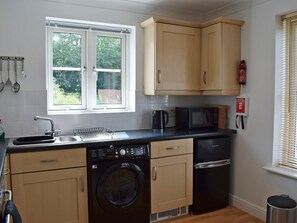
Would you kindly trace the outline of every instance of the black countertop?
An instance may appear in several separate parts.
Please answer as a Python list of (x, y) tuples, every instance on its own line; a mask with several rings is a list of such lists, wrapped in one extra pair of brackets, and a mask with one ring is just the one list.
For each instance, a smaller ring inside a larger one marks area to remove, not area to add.
[[(236, 130), (227, 129), (209, 130), (178, 130), (174, 128), (167, 128), (164, 132), (158, 131), (154, 131), (150, 129), (142, 130), (131, 130), (123, 131), (127, 134), (126, 137), (104, 140), (82, 141), (54, 143), (33, 144), (27, 145), (13, 145), (13, 139), (9, 139), (7, 146), (7, 153), (27, 152), (48, 150), (63, 149), (71, 148), (90, 147), (104, 146), (112, 144), (115, 145), (122, 144), (126, 144), (141, 143), (155, 141), (175, 139), (190, 138), (196, 138), (215, 137), (227, 135), (232, 135), (236, 134)], [(118, 133), (120, 134), (120, 132), (115, 132)], [(1, 156), (0, 159), (1, 162)]]
[(41, 144), (19, 145), (12, 145), (13, 138), (5, 139), (4, 141), (0, 141), (0, 173), (3, 173), (4, 164), (6, 153), (13, 153), (26, 152), (39, 151), (60, 149), (88, 147), (106, 146), (111, 144), (115, 145), (120, 144), (128, 144), (150, 142), (155, 141), (175, 139), (190, 138), (203, 138), (225, 136), (231, 136), (237, 133), (237, 131), (232, 129), (204, 130), (178, 130), (174, 128), (167, 128), (164, 132), (158, 131), (154, 131), (150, 129), (144, 130), (133, 130), (123, 131), (129, 136), (124, 138), (107, 140), (95, 141), (82, 141), (62, 143), (47, 143)]

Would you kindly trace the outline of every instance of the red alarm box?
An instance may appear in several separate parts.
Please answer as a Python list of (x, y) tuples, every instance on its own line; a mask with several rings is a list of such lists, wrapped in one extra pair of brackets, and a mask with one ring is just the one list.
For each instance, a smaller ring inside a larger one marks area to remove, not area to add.
[(244, 116), (248, 116), (248, 97), (245, 97), (240, 96), (236, 97), (236, 114), (239, 115)]

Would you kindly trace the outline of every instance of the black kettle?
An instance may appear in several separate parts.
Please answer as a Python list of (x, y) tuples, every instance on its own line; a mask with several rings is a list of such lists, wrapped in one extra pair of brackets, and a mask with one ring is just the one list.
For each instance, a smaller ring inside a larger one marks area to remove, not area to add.
[(159, 130), (163, 131), (168, 123), (169, 119), (169, 113), (167, 111), (161, 110), (154, 110), (153, 112), (152, 125), (152, 129), (155, 130)]

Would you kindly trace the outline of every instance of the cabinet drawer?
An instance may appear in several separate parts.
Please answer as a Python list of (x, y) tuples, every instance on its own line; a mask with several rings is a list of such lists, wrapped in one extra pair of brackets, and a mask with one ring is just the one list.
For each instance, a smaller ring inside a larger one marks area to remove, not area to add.
[(163, 157), (176, 155), (193, 153), (193, 139), (191, 138), (187, 139), (171, 140), (151, 142), (151, 158), (154, 158)]
[(79, 148), (77, 149), (71, 149), (44, 151), (21, 153), (10, 154), (11, 164), (11, 173), (13, 174), (27, 172), (31, 172), (47, 170), (75, 167), (86, 166), (86, 152), (85, 148)]

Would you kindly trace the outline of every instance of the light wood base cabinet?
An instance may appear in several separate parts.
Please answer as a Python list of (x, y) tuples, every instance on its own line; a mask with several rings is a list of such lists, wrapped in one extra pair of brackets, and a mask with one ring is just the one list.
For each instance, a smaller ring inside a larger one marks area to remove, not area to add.
[(5, 158), (4, 169), (4, 188), (7, 190), (11, 190), (11, 176), (10, 163), (9, 154), (7, 154)]
[(34, 173), (18, 174), (12, 176), (13, 194), (13, 199), (20, 212), (24, 223), (72, 223), (87, 223), (87, 213), (86, 209), (87, 202), (86, 198), (87, 188), (86, 167), (82, 168), (75, 168), (62, 170), (38, 172)]
[[(193, 139), (182, 139), (180, 140), (172, 140), (156, 142), (151, 143), (152, 158), (151, 161), (151, 213), (159, 213), (165, 211), (174, 209), (192, 204), (193, 173)], [(158, 157), (154, 156), (158, 154)]]
[(157, 213), (185, 206), (192, 204), (192, 192), (191, 194), (192, 186), (192, 172), (193, 165), (190, 164), (193, 162), (193, 157), (190, 153), (190, 155), (182, 155), (175, 157), (171, 157), (155, 159), (151, 160), (151, 165), (153, 174), (152, 178), (151, 187), (151, 213)]
[(88, 223), (87, 179), (86, 160), (86, 153), (84, 148), (80, 149), (74, 149), (50, 151), (11, 154), (11, 165), (12, 173), (11, 177), (12, 183), (13, 200), (18, 208), (24, 223)]

